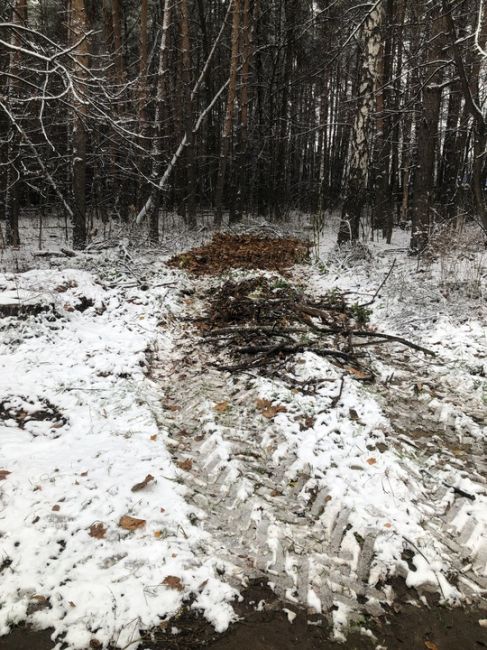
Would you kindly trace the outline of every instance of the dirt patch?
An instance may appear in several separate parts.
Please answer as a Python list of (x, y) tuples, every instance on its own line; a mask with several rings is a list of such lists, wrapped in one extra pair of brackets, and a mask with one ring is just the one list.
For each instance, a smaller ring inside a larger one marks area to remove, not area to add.
[[(479, 620), (487, 619), (487, 611), (445, 608), (431, 602), (428, 608), (407, 604), (411, 598), (417, 602), (416, 593), (404, 589), (403, 597), (387, 614), (379, 619), (365, 617), (349, 631), (345, 645), (332, 640), (330, 626), (322, 616), (309, 613), (288, 603), (282, 603), (265, 584), (255, 583), (244, 593), (242, 602), (235, 605), (240, 620), (222, 634), (217, 634), (212, 626), (187, 607), (180, 615), (165, 624), (141, 645), (146, 650), (195, 650), (203, 647), (215, 650), (240, 650), (248, 648), (255, 650), (331, 650), (374, 650), (378, 645), (392, 650), (481, 650), (487, 647), (487, 629), (480, 625)], [(50, 639), (50, 631), (36, 632), (19, 626), (8, 637), (0, 637), (0, 650), (53, 650), (54, 644)], [(92, 647), (97, 648), (95, 634)]]
[(217, 275), (229, 269), (235, 268), (248, 269), (277, 270), (281, 271), (308, 259), (311, 243), (294, 238), (280, 238), (260, 237), (253, 235), (237, 235), (217, 233), (208, 244), (175, 256), (168, 261), (169, 266), (188, 271), (198, 275), (211, 274)]

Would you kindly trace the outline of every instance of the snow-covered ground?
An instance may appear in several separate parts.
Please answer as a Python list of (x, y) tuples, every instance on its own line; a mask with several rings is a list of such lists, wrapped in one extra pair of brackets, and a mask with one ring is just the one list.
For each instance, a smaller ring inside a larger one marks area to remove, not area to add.
[[(410, 586), (434, 590), (449, 602), (479, 597), (487, 588), (487, 508), (485, 451), (487, 398), (486, 257), (466, 232), (454, 251), (443, 243), (434, 260), (420, 264), (405, 254), (407, 233), (396, 232), (392, 246), (372, 242), (362, 260), (333, 250), (331, 228), (313, 264), (294, 269), (293, 279), (317, 294), (338, 287), (359, 303), (372, 295), (397, 259), (390, 276), (372, 306), (372, 323), (383, 331), (405, 336), (437, 352), (435, 359), (394, 344), (369, 352), (377, 383), (365, 385), (309, 352), (296, 359), (296, 379), (323, 378), (315, 395), (298, 394), (276, 378), (236, 377), (208, 369), (209, 354), (182, 316), (195, 316), (202, 307), (204, 291), (218, 280), (194, 280), (168, 268), (152, 253), (126, 255), (122, 248), (69, 259), (70, 269), (59, 268), (0, 274), (0, 301), (44, 305), (46, 312), (0, 318), (0, 635), (24, 620), (37, 627), (51, 627), (72, 648), (86, 648), (92, 639), (121, 648), (178, 612), (184, 603), (201, 611), (221, 631), (234, 619), (231, 601), (255, 569), (269, 578), (290, 599), (332, 614), (338, 636), (359, 594), (371, 610), (390, 595), (386, 582), (391, 575), (402, 575)], [(254, 405), (260, 399), (282, 408), (266, 419)], [(196, 290), (196, 297), (186, 298), (187, 289)]]
[[(149, 629), (177, 612), (185, 595), (194, 593), (194, 602), (220, 630), (232, 620), (232, 611), (226, 602), (234, 593), (215, 576), (216, 559), (201, 554), (206, 533), (192, 524), (192, 508), (185, 502), (184, 471), (175, 466), (166, 447), (167, 432), (158, 425), (161, 395), (148, 376), (148, 354), (157, 349), (160, 356), (173, 351), (169, 324), (179, 309), (174, 293), (172, 272), (162, 268), (151, 277), (160, 286), (144, 292), (138, 288), (108, 288), (94, 274), (79, 270), (49, 270), (3, 275), (0, 279), (1, 293), (49, 306), (49, 310), (41, 315), (1, 319), (0, 368), (0, 563), (2, 570), (0, 601), (0, 634), (28, 617), (33, 626), (53, 627), (57, 635), (66, 633), (65, 642), (72, 648), (86, 648), (92, 638), (122, 647), (137, 637), (139, 628)], [(153, 477), (140, 491), (132, 489), (149, 475)], [(138, 521), (123, 524), (124, 515), (134, 517)]]

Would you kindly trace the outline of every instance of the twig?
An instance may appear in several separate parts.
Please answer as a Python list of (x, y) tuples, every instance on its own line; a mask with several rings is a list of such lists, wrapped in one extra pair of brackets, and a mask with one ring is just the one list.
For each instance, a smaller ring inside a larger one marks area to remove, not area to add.
[(340, 387), (338, 394), (332, 399), (331, 404), (335, 408), (342, 396), (345, 381), (345, 377), (343, 375), (342, 377)]
[(395, 257), (390, 268), (387, 274), (382, 282), (374, 294), (371, 300), (367, 302), (360, 305), (358, 306), (361, 308), (366, 307), (374, 303), (377, 297), (389, 278), (395, 266), (397, 259)]
[(422, 352), (430, 356), (435, 357), (438, 355), (435, 352), (401, 337), (394, 335), (368, 331), (367, 330), (361, 331), (352, 330), (350, 333), (353, 336), (366, 337), (370, 337), (379, 338), (391, 341), (400, 343), (405, 346)]

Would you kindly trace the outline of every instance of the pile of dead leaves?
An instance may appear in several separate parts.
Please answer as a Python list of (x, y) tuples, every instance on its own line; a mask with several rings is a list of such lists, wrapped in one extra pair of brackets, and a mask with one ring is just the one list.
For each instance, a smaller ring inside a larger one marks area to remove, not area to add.
[(231, 371), (261, 368), (281, 367), (286, 359), (300, 353), (308, 351), (331, 359), (348, 370), (359, 379), (372, 379), (373, 375), (367, 364), (367, 348), (381, 343), (394, 342), (430, 354), (429, 350), (397, 336), (377, 332), (367, 325), (369, 313), (366, 304), (349, 303), (344, 294), (336, 290), (329, 292), (321, 297), (313, 297), (278, 276), (272, 278), (259, 276), (237, 282), (226, 281), (218, 291), (209, 293), (209, 307), (207, 315), (199, 321), (199, 328), (205, 338), (219, 354), (218, 367)]
[(282, 270), (308, 259), (311, 244), (295, 238), (274, 238), (243, 234), (239, 235), (216, 233), (210, 243), (175, 256), (169, 260), (168, 265), (180, 269), (189, 271), (196, 274), (219, 274), (230, 268), (273, 270)]

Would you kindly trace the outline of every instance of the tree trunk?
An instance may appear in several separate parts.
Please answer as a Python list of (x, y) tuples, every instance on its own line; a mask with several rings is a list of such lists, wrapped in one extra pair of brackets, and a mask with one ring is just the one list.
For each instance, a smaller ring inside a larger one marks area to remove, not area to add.
[(239, 31), (240, 17), (240, 0), (233, 0), (233, 12), (231, 42), (231, 55), (230, 70), (226, 109), (221, 143), (215, 202), (215, 226), (218, 227), (222, 225), (222, 206), (226, 169), (228, 161), (233, 125), (233, 118), (236, 93), (238, 60)]
[[(20, 136), (12, 124), (7, 147), (7, 158), (8, 162), (6, 172), (5, 210), (6, 228), (5, 239), (8, 246), (18, 247), (20, 243), (19, 226), (20, 196), (22, 169), (20, 158)], [(28, 16), (27, 0), (16, 0), (13, 5), (12, 14), (12, 22), (21, 25), (26, 25)], [(12, 50), (10, 54), (9, 69), (12, 75), (20, 76), (21, 52)], [(11, 101), (15, 103), (15, 96), (20, 90), (18, 80), (14, 77), (9, 77), (7, 81), (7, 95)], [(13, 46), (19, 47), (23, 44), (19, 40), (17, 33), (13, 31), (11, 39)]]
[[(163, 119), (165, 111), (165, 86), (168, 63), (168, 42), (169, 30), (171, 22), (172, 0), (165, 0), (164, 4), (162, 33), (159, 51), (159, 57), (157, 79), (156, 102), (156, 106), (153, 129), (152, 164), (152, 180), (155, 184), (159, 177), (162, 166), (163, 145), (162, 141), (163, 131)], [(150, 238), (153, 243), (159, 242), (159, 215), (160, 191), (157, 187), (153, 187), (149, 201), (149, 224)]]
[(368, 141), (375, 102), (374, 95), (377, 83), (378, 66), (381, 40), (380, 32), (383, 19), (383, 7), (380, 0), (369, 12), (363, 24), (361, 36), (362, 47), (361, 62), (361, 76), (358, 97), (358, 105), (353, 127), (351, 142), (349, 177), (346, 194), (343, 206), (338, 236), (338, 244), (358, 240), (361, 215), (366, 198), (369, 157), (369, 145)]
[(252, 49), (251, 44), (250, 11), (250, 4), (249, 0), (244, 0), (243, 9), (243, 22), (241, 32), (242, 56), (243, 56), (240, 92), (240, 113), (238, 139), (237, 169), (238, 183), (236, 206), (234, 217), (234, 221), (237, 222), (241, 220), (243, 211), (244, 199), (247, 195), (248, 157), (248, 130), (249, 108), (249, 78), (251, 57)]
[(434, 191), (435, 156), (437, 151), (438, 141), (438, 129), (440, 114), (442, 91), (441, 83), (443, 75), (443, 65), (441, 59), (444, 43), (444, 19), (440, 8), (437, 4), (431, 8), (427, 17), (430, 23), (429, 44), (426, 55), (426, 63), (424, 67), (423, 110), (416, 127), (417, 157), (411, 209), (412, 215), (412, 230), (410, 246), (412, 254), (418, 254), (425, 250), (428, 243), (431, 229), (431, 208)]
[(84, 121), (86, 114), (86, 104), (80, 99), (86, 92), (86, 88), (83, 82), (86, 78), (87, 54), (88, 54), (87, 41), (84, 37), (86, 33), (86, 13), (84, 0), (72, 0), (71, 19), (71, 29), (73, 43), (81, 41), (74, 51), (77, 83), (75, 82), (75, 92), (73, 98), (74, 111), (72, 141), (72, 180), (74, 204), (73, 245), (74, 249), (83, 249), (86, 245), (86, 160), (87, 138)]
[(191, 55), (190, 46), (188, 0), (180, 0), (181, 24), (181, 47), (182, 79), (183, 85), (182, 94), (183, 104), (181, 107), (182, 111), (184, 132), (186, 137), (185, 150), (186, 172), (185, 205), (186, 223), (190, 229), (194, 229), (196, 225), (195, 208), (195, 192), (196, 174), (194, 153), (193, 122), (193, 102), (191, 94)]

